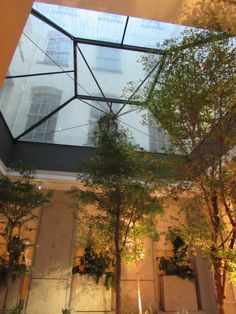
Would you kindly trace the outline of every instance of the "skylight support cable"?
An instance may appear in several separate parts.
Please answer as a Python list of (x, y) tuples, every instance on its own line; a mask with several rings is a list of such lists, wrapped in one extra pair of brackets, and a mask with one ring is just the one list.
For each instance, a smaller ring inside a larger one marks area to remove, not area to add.
[[(43, 135), (49, 135), (57, 133), (66, 131), (82, 127), (87, 126), (98, 123), (96, 122), (90, 122), (88, 123), (75, 126), (62, 129), (56, 130), (52, 132), (41, 133), (34, 135), (34, 138), (41, 137)], [(27, 136), (25, 139), (27, 140)]]
[(119, 117), (120, 117), (126, 114), (132, 113), (132, 112), (140, 110), (140, 108), (133, 108), (135, 109), (131, 109), (124, 112), (119, 115)]
[(83, 53), (77, 43), (77, 48), (79, 51), (86, 65), (94, 80), (96, 84), (104, 98), (104, 99), (111, 111), (112, 111), (112, 109), (108, 101), (107, 100), (105, 95), (93, 72), (85, 57)]
[(45, 116), (37, 122), (23, 132), (15, 138), (15, 140), (19, 140), (20, 138), (24, 136), (37, 127), (47, 120), (55, 114), (66, 106), (72, 101), (77, 98), (74, 96), (68, 100), (51, 112), (47, 115)]
[(149, 102), (151, 96), (153, 91), (154, 91), (154, 89), (161, 73), (163, 67), (165, 63), (166, 57), (166, 55), (164, 55), (161, 59), (158, 64), (159, 64), (159, 67), (156, 74), (150, 89), (146, 100), (146, 103)]
[(105, 114), (108, 112), (106, 111), (101, 109), (96, 107), (96, 106), (93, 105), (84, 100), (77, 95), (76, 98), (82, 102), (95, 109)]
[(157, 62), (157, 63), (148, 74), (145, 78), (137, 87), (128, 99), (126, 104), (125, 102), (124, 104), (121, 108), (117, 113), (117, 117), (119, 114), (123, 109), (126, 105), (132, 98), (141, 87), (146, 81), (155, 70), (159, 64), (159, 62)]
[(48, 72), (40, 73), (28, 74), (18, 75), (10, 76), (6, 76), (5, 79), (13, 79), (17, 78), (32, 77), (37, 76), (52, 75), (59, 74), (72, 73), (75, 71), (73, 70), (64, 70), (62, 71)]
[(127, 123), (122, 121), (119, 119), (117, 119), (119, 122), (124, 124), (125, 125), (129, 126), (129, 127), (134, 129), (135, 130), (148, 137), (153, 137), (154, 139), (154, 136), (150, 136), (148, 133), (144, 132), (133, 126)]

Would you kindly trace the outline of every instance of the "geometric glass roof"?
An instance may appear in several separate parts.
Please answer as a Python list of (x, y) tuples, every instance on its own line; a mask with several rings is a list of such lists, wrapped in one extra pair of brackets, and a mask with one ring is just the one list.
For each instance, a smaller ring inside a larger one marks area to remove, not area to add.
[[(2, 89), (0, 93), (0, 108), (14, 138), (18, 140), (85, 146), (94, 146), (96, 143), (94, 134), (99, 117), (106, 112), (110, 112), (117, 116), (118, 126), (124, 127), (129, 130), (136, 143), (146, 149), (160, 152), (170, 144), (166, 133), (152, 126), (151, 117), (148, 124), (143, 124), (143, 117), (144, 111), (140, 110), (140, 104), (146, 100), (141, 97), (137, 100), (134, 96), (152, 82), (157, 79), (161, 69), (162, 59), (165, 52), (161, 47), (164, 40), (177, 37), (186, 27), (166, 23), (87, 10), (40, 3), (35, 3), (16, 50)], [(155, 56), (156, 64), (148, 74), (144, 69), (140, 59), (144, 54)], [(129, 82), (136, 82), (137, 89), (133, 92), (127, 89)]]
[(157, 42), (161, 45), (164, 40), (178, 37), (183, 30), (189, 27), (150, 20), (107, 13), (99, 12), (76, 8), (71, 8), (63, 6), (51, 5), (41, 3), (37, 3), (33, 5), (36, 10), (55, 23), (63, 28), (75, 37), (79, 38), (95, 40), (120, 44), (122, 42), (126, 45), (150, 48), (156, 48)]

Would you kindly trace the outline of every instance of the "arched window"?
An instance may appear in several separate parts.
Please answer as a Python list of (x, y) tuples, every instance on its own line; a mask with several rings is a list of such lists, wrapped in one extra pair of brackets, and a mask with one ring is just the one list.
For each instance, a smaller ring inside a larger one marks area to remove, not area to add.
[[(62, 96), (62, 91), (55, 88), (49, 87), (36, 87), (32, 89), (32, 97), (31, 104), (26, 125), (26, 130), (40, 120), (54, 110), (60, 105)], [(28, 134), (27, 135), (27, 139), (39, 142), (53, 142), (54, 134), (56, 126), (57, 120), (57, 114), (55, 114)]]

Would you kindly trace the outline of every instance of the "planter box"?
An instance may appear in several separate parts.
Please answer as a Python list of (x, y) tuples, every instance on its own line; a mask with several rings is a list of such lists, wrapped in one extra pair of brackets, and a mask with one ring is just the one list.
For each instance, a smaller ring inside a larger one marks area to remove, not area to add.
[(162, 303), (164, 310), (168, 312), (181, 310), (181, 309), (185, 308), (192, 312), (198, 311), (197, 298), (196, 293), (195, 282), (187, 279), (182, 279), (177, 276), (164, 275), (161, 279), (162, 293)]

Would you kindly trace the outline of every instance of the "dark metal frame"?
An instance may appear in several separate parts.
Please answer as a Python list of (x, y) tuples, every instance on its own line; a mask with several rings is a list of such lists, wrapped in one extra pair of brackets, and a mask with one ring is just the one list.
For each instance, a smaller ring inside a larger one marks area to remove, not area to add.
[[(79, 45), (82, 44), (98, 46), (111, 48), (149, 53), (160, 55), (163, 59), (165, 55), (165, 50), (137, 46), (125, 45), (124, 42), (129, 21), (129, 17), (127, 17), (122, 36), (121, 42), (117, 43), (94, 40), (76, 37), (71, 34), (55, 23), (33, 8), (31, 14), (69, 38), (73, 43), (73, 70), (65, 70), (58, 64), (28, 36), (24, 34), (38, 49), (42, 52), (57, 66), (62, 70), (60, 71), (41, 73), (23, 74), (21, 75), (7, 76), (6, 79), (38, 76), (60, 74), (67, 74), (74, 82), (74, 96), (65, 102), (19, 135), (15, 139), (16, 141), (23, 137), (37, 127), (43, 123), (66, 106), (71, 102), (77, 99), (94, 108), (104, 113), (107, 113), (107, 108), (101, 107), (105, 110), (100, 109), (87, 101), (94, 101), (104, 103), (106, 103), (108, 107), (108, 111), (113, 115), (119, 117), (119, 116), (130, 112), (137, 109), (130, 110), (121, 114), (122, 111), (127, 104), (134, 105), (139, 109), (143, 102), (132, 100), (134, 96), (140, 89), (146, 81), (157, 68), (159, 65), (159, 72), (162, 62), (160, 61), (157, 63), (144, 79), (137, 87), (130, 97), (127, 99), (112, 98), (106, 97), (94, 73), (82, 51)], [(78, 82), (77, 63), (77, 54), (80, 54), (98, 88), (101, 93), (102, 97), (90, 95)], [(123, 105), (116, 114), (112, 110), (112, 104), (114, 103), (124, 104)], [(88, 95), (78, 94), (78, 86), (81, 86)], [(73, 72), (73, 77), (68, 74)]]

